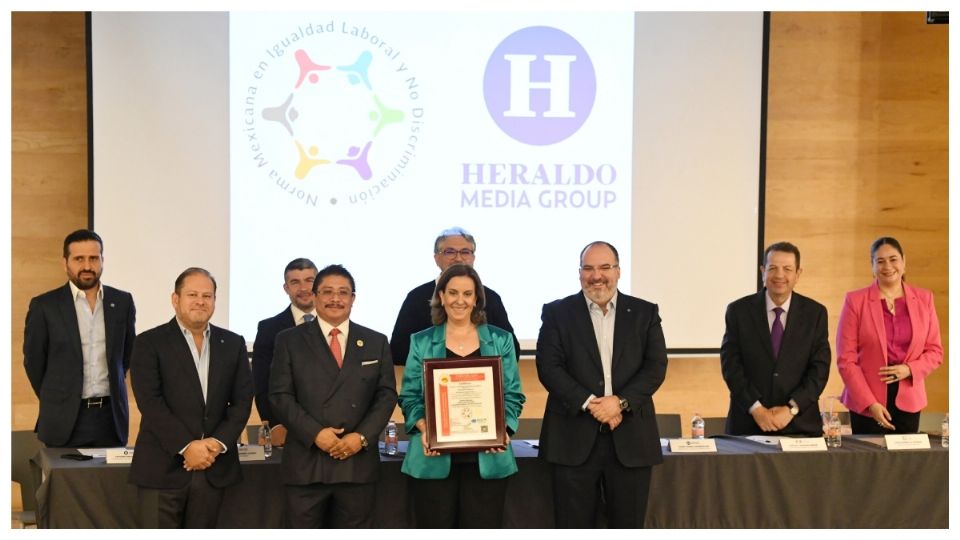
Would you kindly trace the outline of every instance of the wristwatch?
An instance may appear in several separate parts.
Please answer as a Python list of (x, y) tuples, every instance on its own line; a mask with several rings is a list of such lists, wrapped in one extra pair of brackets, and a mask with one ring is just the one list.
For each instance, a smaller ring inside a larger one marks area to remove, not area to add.
[(623, 411), (629, 409), (629, 403), (627, 399), (625, 398), (620, 398), (619, 401), (619, 406), (621, 411)]
[(366, 437), (362, 434), (359, 434), (360, 439), (361, 443), (361, 447), (364, 449), (367, 448), (368, 444)]
[(796, 416), (798, 415), (800, 411), (798, 406), (796, 402), (792, 399), (788, 402), (790, 406), (789, 411), (791, 415)]

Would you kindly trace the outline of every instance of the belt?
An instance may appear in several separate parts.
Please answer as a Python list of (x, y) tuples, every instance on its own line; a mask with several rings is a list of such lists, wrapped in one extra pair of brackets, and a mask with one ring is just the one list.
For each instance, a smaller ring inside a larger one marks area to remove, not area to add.
[(109, 402), (110, 396), (100, 396), (102, 397), (81, 398), (81, 406), (85, 408), (100, 408), (104, 407), (109, 406)]

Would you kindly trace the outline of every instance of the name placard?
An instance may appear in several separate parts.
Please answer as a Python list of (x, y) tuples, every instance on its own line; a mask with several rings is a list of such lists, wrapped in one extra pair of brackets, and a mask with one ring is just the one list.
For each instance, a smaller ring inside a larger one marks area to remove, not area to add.
[(716, 441), (713, 439), (669, 439), (670, 452), (674, 453), (717, 453)]
[(816, 452), (821, 451), (826, 452), (827, 450), (825, 439), (821, 437), (800, 438), (782, 437), (780, 440), (781, 449), (785, 452)]
[(128, 464), (132, 463), (134, 452), (134, 448), (110, 448), (106, 450), (105, 456), (107, 464)]
[(264, 450), (262, 446), (258, 445), (246, 445), (238, 448), (239, 462), (256, 461), (264, 461), (265, 459)]
[(927, 434), (889, 434), (884, 436), (887, 450), (905, 450), (930, 449), (929, 438)]

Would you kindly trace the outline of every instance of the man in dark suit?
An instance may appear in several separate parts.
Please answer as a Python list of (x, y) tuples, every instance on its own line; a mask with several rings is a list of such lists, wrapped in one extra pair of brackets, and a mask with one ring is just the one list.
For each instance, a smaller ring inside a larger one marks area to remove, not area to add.
[[(436, 284), (434, 279), (415, 288), (409, 292), (400, 308), (390, 341), (393, 362), (397, 365), (405, 365), (409, 352), (411, 335), (415, 333), (433, 326), (430, 305)], [(441, 273), (453, 264), (464, 264), (472, 266), (475, 260), (476, 244), (474, 237), (463, 228), (455, 227), (443, 231), (434, 241), (434, 260)], [(489, 287), (485, 286), (487, 322), (513, 334), (514, 330), (508, 319), (501, 297)], [(518, 360), (521, 352), (519, 341), (513, 337)]]
[(597, 503), (602, 497), (606, 504), (609, 526), (619, 528), (638, 528), (644, 525), (652, 466), (663, 462), (652, 396), (664, 380), (667, 363), (666, 347), (657, 305), (618, 292), (617, 285), (620, 276), (619, 257), (615, 247), (605, 242), (593, 242), (585, 247), (580, 256), (580, 279), (582, 292), (544, 305), (536, 359), (538, 375), (548, 393), (540, 440), (540, 455), (553, 465), (556, 523), (559, 528), (592, 528), (595, 524)]
[(721, 347), (721, 372), (730, 391), (730, 401), (725, 433), (736, 435), (755, 435), (765, 433), (792, 435), (822, 436), (823, 430), (817, 401), (827, 382), (831, 360), (827, 329), (828, 318), (826, 308), (812, 299), (793, 292), (801, 274), (799, 249), (788, 241), (770, 245), (765, 251), (761, 271), (765, 289), (730, 303), (726, 312), (726, 328)]
[(395, 376), (386, 336), (349, 320), (355, 296), (355, 280), (342, 265), (330, 265), (317, 274), (314, 286), (317, 321), (281, 332), (277, 337), (270, 381), (270, 397), (274, 413), (289, 429), (283, 460), (282, 473), (287, 495), (288, 525), (295, 528), (343, 527), (348, 528), (372, 527), (376, 485), (380, 467), (377, 439), (397, 403)]
[(242, 481), (236, 442), (250, 414), (253, 392), (245, 341), (241, 336), (208, 323), (215, 310), (216, 282), (207, 270), (189, 267), (177, 278), (171, 299), (176, 315), (171, 321), (140, 334), (136, 339), (131, 365), (132, 386), (142, 417), (139, 434), (129, 476), (130, 482), (138, 485), (141, 528), (211, 528), (216, 525), (224, 488)]
[(277, 315), (259, 322), (253, 349), (252, 371), (255, 389), (255, 399), (258, 412), (262, 421), (268, 421), (271, 428), (272, 445), (284, 446), (287, 432), (286, 427), (279, 423), (272, 411), (269, 400), (269, 388), (270, 368), (273, 357), (276, 336), (281, 331), (316, 319), (312, 287), (317, 273), (317, 266), (307, 258), (296, 258), (285, 267), (283, 289), (290, 299), (290, 305)]
[(23, 350), (25, 370), (39, 402), (39, 414), (35, 430), (40, 441), (51, 447), (118, 447), (127, 444), (129, 413), (125, 379), (135, 336), (135, 305), (129, 293), (101, 284), (103, 265), (103, 241), (95, 232), (81, 229), (67, 235), (63, 245), (64, 268), (69, 279), (65, 285), (32, 299), (26, 319)]

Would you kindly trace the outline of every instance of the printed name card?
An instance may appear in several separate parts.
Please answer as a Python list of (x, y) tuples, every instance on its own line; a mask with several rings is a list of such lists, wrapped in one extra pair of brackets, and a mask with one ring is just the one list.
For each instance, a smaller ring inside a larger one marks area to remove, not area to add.
[(927, 434), (889, 434), (884, 436), (886, 444), (887, 450), (905, 450), (930, 449), (929, 438)]
[(131, 464), (134, 453), (134, 448), (111, 448), (106, 450), (105, 456), (107, 464)]
[(673, 453), (717, 453), (716, 441), (713, 439), (669, 439), (670, 451)]
[(243, 462), (252, 461), (264, 461), (265, 459), (264, 450), (262, 446), (258, 445), (246, 445), (238, 448), (239, 461)]
[(780, 440), (781, 449), (785, 452), (809, 452), (828, 451), (824, 437), (800, 438), (782, 437)]

